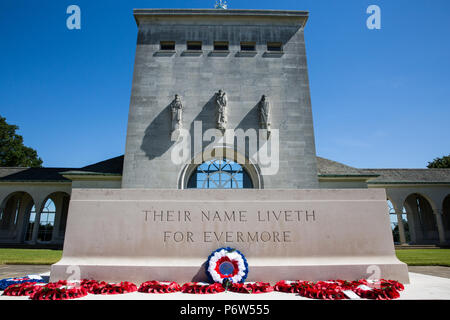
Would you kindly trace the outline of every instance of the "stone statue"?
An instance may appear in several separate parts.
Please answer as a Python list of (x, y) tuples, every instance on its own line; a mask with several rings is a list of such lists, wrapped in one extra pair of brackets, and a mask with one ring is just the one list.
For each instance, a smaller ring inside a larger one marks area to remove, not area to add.
[(263, 129), (267, 129), (267, 134), (268, 138), (270, 136), (271, 128), (271, 109), (270, 104), (268, 100), (265, 95), (264, 96), (263, 94), (258, 106), (260, 117), (260, 128)]
[(170, 106), (172, 115), (171, 119), (172, 125), (172, 133), (182, 128), (182, 118), (183, 108), (181, 100), (178, 94), (175, 94), (175, 99), (171, 102)]
[(226, 130), (228, 117), (227, 114), (227, 98), (226, 94), (223, 90), (219, 90), (219, 91), (216, 95), (215, 99), (217, 107), (217, 129), (222, 130)]

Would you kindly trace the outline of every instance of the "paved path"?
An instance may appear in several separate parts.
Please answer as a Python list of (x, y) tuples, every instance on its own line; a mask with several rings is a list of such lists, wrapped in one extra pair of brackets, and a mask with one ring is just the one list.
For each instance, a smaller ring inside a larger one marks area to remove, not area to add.
[(450, 278), (450, 267), (438, 266), (409, 266), (408, 268), (409, 272), (411, 272), (440, 277), (446, 278)]
[(2, 279), (14, 277), (20, 277), (25, 276), (31, 274), (38, 274), (45, 273), (50, 271), (50, 265), (0, 265), (0, 279)]

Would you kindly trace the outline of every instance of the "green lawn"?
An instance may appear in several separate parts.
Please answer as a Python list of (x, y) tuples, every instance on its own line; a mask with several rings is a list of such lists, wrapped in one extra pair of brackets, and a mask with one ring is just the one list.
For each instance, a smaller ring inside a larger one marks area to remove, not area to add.
[[(62, 254), (62, 250), (30, 249), (0, 249), (0, 264), (36, 264), (49, 265), (55, 263), (61, 259)], [(402, 261), (412, 266), (424, 266), (431, 265), (450, 266), (450, 249), (405, 249), (403, 250), (396, 250), (397, 257)]]
[(450, 267), (450, 249), (404, 249), (402, 250), (396, 250), (396, 252), (398, 259), (407, 264), (411, 266), (434, 266), (432, 265), (446, 266)]
[(33, 249), (16, 249), (2, 248), (0, 251), (0, 264), (21, 264), (32, 265), (32, 264), (39, 265), (37, 264), (48, 265), (53, 264), (60, 260), (62, 255), (62, 250)]

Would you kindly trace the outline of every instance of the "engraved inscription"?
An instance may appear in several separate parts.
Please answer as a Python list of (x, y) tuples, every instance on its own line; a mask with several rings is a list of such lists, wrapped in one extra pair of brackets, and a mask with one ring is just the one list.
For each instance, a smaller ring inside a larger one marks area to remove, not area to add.
[[(143, 210), (144, 218), (145, 223), (158, 224), (162, 224), (158, 228), (162, 235), (161, 240), (165, 243), (211, 243), (215, 242), (220, 243), (286, 243), (293, 242), (292, 232), (298, 223), (315, 223), (317, 218), (315, 209), (305, 209), (287, 210), (283, 209), (273, 210), (256, 210), (252, 211), (236, 209), (226, 210), (210, 210), (206, 209), (194, 210), (190, 209), (180, 210), (162, 210), (154, 209), (152, 210)], [(199, 232), (177, 230), (176, 224), (201, 224), (203, 227), (203, 231)], [(225, 230), (222, 231), (218, 224), (224, 224)], [(252, 231), (244, 230), (246, 226), (251, 226)], [(175, 223), (175, 226), (169, 227), (168, 223)], [(233, 223), (231, 228), (229, 223)]]

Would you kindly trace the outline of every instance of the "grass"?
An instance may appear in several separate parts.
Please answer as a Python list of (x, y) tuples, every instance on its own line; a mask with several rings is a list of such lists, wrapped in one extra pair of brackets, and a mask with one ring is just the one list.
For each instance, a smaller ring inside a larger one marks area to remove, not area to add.
[[(8, 249), (0, 249), (0, 264), (4, 264), (45, 265), (50, 265), (60, 260), (62, 255), (62, 250), (32, 249)], [(446, 266), (450, 267), (450, 249), (405, 249), (403, 250), (396, 250), (397, 257), (402, 261), (411, 266), (431, 266), (435, 265), (440, 266)]]
[(61, 259), (62, 255), (62, 250), (35, 249), (16, 249), (2, 248), (0, 251), (0, 264), (12, 264), (35, 265), (50, 265), (55, 263)]
[(399, 250), (396, 250), (396, 254), (399, 260), (411, 266), (445, 266), (450, 267), (450, 249), (403, 249)]

